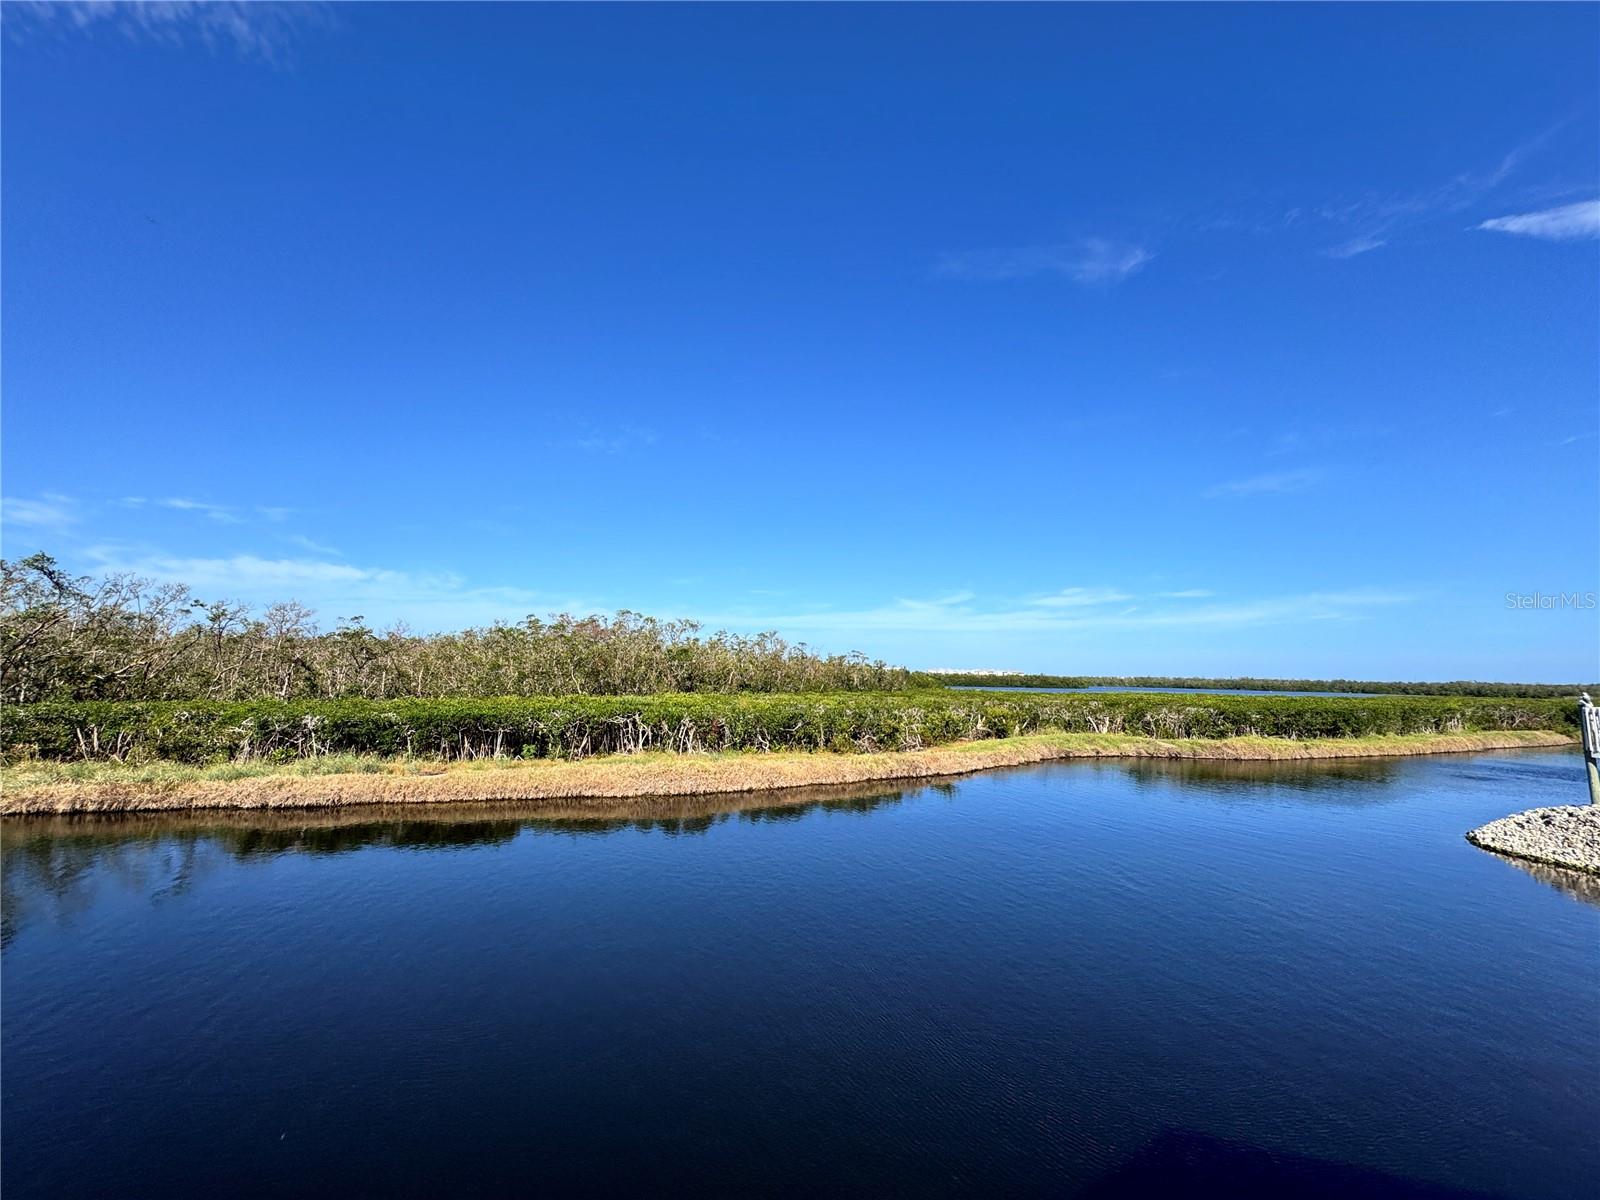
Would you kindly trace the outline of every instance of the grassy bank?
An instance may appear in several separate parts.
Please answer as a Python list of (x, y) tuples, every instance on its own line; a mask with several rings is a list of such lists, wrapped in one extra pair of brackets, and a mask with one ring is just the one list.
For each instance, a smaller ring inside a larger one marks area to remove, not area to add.
[(0, 743), (6, 759), (165, 761), (180, 763), (288, 761), (346, 754), (453, 759), (506, 758), (574, 760), (609, 754), (816, 750), (856, 753), (898, 751), (1052, 731), (1164, 739), (1261, 737), (1299, 739), (1479, 733), (1526, 730), (1575, 730), (1576, 708), (1565, 700), (1395, 696), (1314, 698), (1136, 693), (1108, 694), (937, 692), (528, 697), (477, 700), (242, 702), (91, 702), (9, 706), (0, 713)]
[(0, 821), (0, 846), (9, 854), (33, 842), (124, 840), (130, 837), (221, 835), (247, 851), (300, 845), (320, 849), (340, 849), (372, 844), (403, 845), (453, 845), (508, 838), (527, 821), (537, 819), (546, 829), (565, 823), (589, 833), (608, 828), (661, 826), (680, 833), (707, 827), (726, 815), (767, 813), (818, 805), (859, 811), (894, 802), (924, 785), (914, 782), (866, 781), (861, 783), (794, 787), (778, 791), (668, 796), (548, 798), (522, 802), (511, 800), (277, 808), (176, 808), (40, 814)]
[(259, 761), (205, 765), (30, 762), (8, 766), (0, 777), (0, 813), (8, 815), (204, 809), (264, 809), (527, 800), (615, 799), (718, 794), (949, 776), (993, 768), (1075, 758), (1153, 758), (1251, 761), (1327, 759), (1569, 745), (1572, 735), (1549, 731), (1528, 731), (1303, 739), (1250, 737), (1162, 739), (1123, 734), (1050, 733), (971, 742), (924, 750), (841, 755), (796, 752), (697, 754), (648, 753), (573, 761), (498, 759), (462, 760), (334, 756), (275, 764)]

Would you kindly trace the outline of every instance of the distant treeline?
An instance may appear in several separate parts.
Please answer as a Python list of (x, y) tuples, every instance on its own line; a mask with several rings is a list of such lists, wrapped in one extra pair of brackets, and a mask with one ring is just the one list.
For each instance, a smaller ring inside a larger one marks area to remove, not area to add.
[(624, 611), (612, 616), (556, 616), (429, 635), (414, 634), (402, 626), (377, 631), (356, 615), (322, 630), (310, 610), (291, 600), (257, 611), (237, 602), (199, 599), (182, 584), (156, 584), (130, 576), (72, 577), (43, 554), (14, 562), (0, 561), (0, 702), (207, 700), (224, 702), (364, 699), (375, 700), (686, 693), (890, 692), (953, 686), (1066, 687), (1113, 686), (1251, 689), (1530, 698), (1576, 696), (1580, 685), (1453, 683), (951, 674), (919, 675), (857, 654), (824, 656), (771, 634), (704, 633), (696, 622), (659, 620)]
[(0, 746), (7, 758), (161, 760), (195, 763), (260, 759), (278, 762), (339, 752), (439, 758), (573, 758), (640, 751), (821, 750), (848, 752), (912, 749), (957, 741), (1055, 731), (1176, 738), (1272, 737), (1304, 738), (1576, 728), (1576, 707), (1561, 700), (1430, 697), (1325, 698), (973, 692), (932, 690), (876, 694), (588, 696), (480, 699), (199, 702), (50, 703), (8, 707), (0, 712)]
[(858, 655), (822, 656), (775, 635), (704, 634), (694, 621), (661, 621), (624, 611), (612, 617), (563, 615), (433, 635), (371, 628), (357, 615), (328, 631), (319, 629), (310, 610), (292, 601), (258, 611), (234, 602), (200, 600), (183, 584), (156, 584), (123, 574), (102, 579), (70, 577), (46, 554), (15, 562), (0, 561), (0, 702), (115, 700), (373, 699), (571, 694), (650, 694), (666, 692), (886, 691), (907, 687), (910, 673)]
[(1530, 698), (1547, 697), (1577, 697), (1582, 691), (1600, 692), (1600, 684), (1557, 684), (1485, 682), (1481, 681), (1411, 682), (1346, 680), (1176, 677), (1133, 676), (1129, 677), (1064, 676), (1035, 674), (918, 673), (916, 683), (953, 687), (1080, 688), (1096, 687), (1163, 688), (1210, 690), (1285, 691), (1411, 695), (1447, 695)]

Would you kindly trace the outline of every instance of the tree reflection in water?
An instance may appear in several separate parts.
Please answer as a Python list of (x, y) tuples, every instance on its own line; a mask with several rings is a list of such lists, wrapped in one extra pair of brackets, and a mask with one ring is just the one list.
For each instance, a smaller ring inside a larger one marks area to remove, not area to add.
[[(876, 783), (727, 795), (486, 805), (453, 804), (421, 809), (416, 805), (335, 810), (301, 810), (11, 818), (0, 823), (0, 946), (44, 909), (61, 921), (88, 907), (94, 888), (107, 882), (158, 901), (186, 893), (219, 857), (243, 860), (286, 854), (335, 855), (371, 847), (435, 851), (507, 844), (521, 835), (599, 837), (631, 830), (679, 838), (703, 835), (723, 822), (790, 823), (818, 811), (864, 814), (923, 794), (954, 795), (958, 782), (950, 780), (910, 786)], [(1212, 801), (1247, 804), (1298, 799), (1343, 806), (1390, 805), (1405, 794), (1398, 777), (1426, 760), (1375, 758), (1265, 762), (1146, 759), (1051, 763), (987, 773), (990, 777), (1024, 773), (1055, 775), (1066, 784), (1082, 772), (1119, 771), (1141, 787), (1193, 789)], [(1545, 883), (1579, 900), (1600, 906), (1600, 880), (1575, 872), (1507, 859)], [(1511, 751), (1503, 756), (1474, 756), (1455, 767), (1463, 772), (1549, 770), (1529, 760), (1525, 769)]]
[(796, 789), (784, 792), (610, 801), (445, 806), (419, 813), (417, 805), (346, 810), (305, 810), (8, 818), (0, 826), (0, 945), (8, 945), (25, 923), (46, 914), (64, 922), (91, 906), (94, 889), (107, 883), (158, 901), (185, 893), (219, 859), (249, 860), (286, 854), (337, 855), (372, 847), (435, 851), (507, 844), (520, 835), (595, 837), (634, 831), (676, 837), (702, 835), (729, 819), (753, 823), (790, 822), (816, 811), (865, 813), (923, 791), (952, 792), (950, 783), (907, 790), (878, 784)]

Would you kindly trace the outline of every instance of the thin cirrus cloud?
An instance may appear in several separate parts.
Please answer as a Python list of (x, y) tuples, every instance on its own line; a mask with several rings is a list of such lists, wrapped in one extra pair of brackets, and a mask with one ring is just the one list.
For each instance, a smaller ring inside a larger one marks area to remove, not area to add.
[(1343, 591), (1304, 593), (1205, 604), (1198, 588), (1180, 604), (1162, 604), (1170, 595), (1125, 598), (1141, 602), (1048, 606), (1029, 600), (987, 606), (976, 603), (969, 592), (932, 600), (901, 599), (872, 609), (793, 611), (785, 613), (731, 613), (701, 617), (709, 627), (775, 630), (786, 636), (858, 637), (878, 633), (922, 634), (1055, 633), (1065, 635), (1121, 630), (1131, 631), (1166, 628), (1215, 628), (1361, 619), (1376, 609), (1412, 602), (1411, 595), (1373, 588), (1360, 588)]
[(285, 535), (284, 541), (299, 548), (320, 556), (335, 557), (343, 557), (342, 551), (335, 547), (300, 534)]
[(1499, 217), (1487, 220), (1476, 226), (1477, 230), (1505, 233), (1547, 240), (1562, 241), (1600, 238), (1600, 198), (1529, 213)]
[(625, 425), (612, 428), (586, 427), (578, 432), (550, 443), (553, 448), (599, 455), (619, 456), (646, 450), (660, 439), (656, 430), (639, 426)]
[(226, 506), (184, 497), (149, 498), (138, 496), (129, 496), (122, 500), (123, 506), (131, 508), (151, 507), (193, 513), (223, 524), (241, 524), (243, 519), (232, 509)]
[(335, 24), (331, 7), (321, 3), (276, 3), (269, 0), (151, 0), (147, 2), (113, 2), (109, 0), (25, 0), (6, 4), (5, 34), (14, 43), (30, 39), (107, 35), (130, 43), (177, 47), (196, 45), (214, 53), (228, 50), (242, 59), (277, 65), (285, 63), (306, 31)]
[[(85, 512), (93, 513), (100, 505), (51, 491), (34, 498), (4, 497), (3, 521), (11, 526), (62, 531), (82, 522)], [(246, 518), (236, 509), (229, 506), (178, 496), (154, 498), (128, 495), (117, 502), (120, 507), (137, 510), (163, 509), (200, 516), (219, 524), (236, 525), (245, 523)], [(284, 507), (261, 506), (253, 510), (264, 520), (276, 522), (286, 519), (293, 511)]]
[(56, 493), (45, 493), (37, 498), (7, 497), (0, 499), (0, 524), (8, 526), (51, 531), (62, 531), (80, 521), (77, 502), (70, 497)]
[(1322, 251), (1325, 256), (1337, 259), (1348, 259), (1381, 248), (1387, 244), (1387, 240), (1380, 236), (1360, 236)]
[(127, 574), (157, 582), (187, 584), (199, 596), (243, 601), (257, 608), (291, 599), (309, 605), (325, 622), (360, 615), (376, 627), (399, 622), (426, 631), (455, 629), (501, 621), (518, 621), (535, 612), (595, 611), (586, 601), (521, 587), (473, 585), (453, 572), (419, 571), (327, 561), (321, 558), (275, 557), (246, 553), (214, 557), (176, 555), (155, 550), (106, 545), (89, 547), (84, 553), (98, 575)]
[(1201, 495), (1210, 499), (1299, 492), (1313, 486), (1323, 478), (1323, 471), (1311, 468), (1263, 474), (1220, 483), (1206, 489)]
[[(159, 508), (198, 515), (221, 524), (244, 524), (247, 518), (235, 507), (184, 497), (149, 498), (141, 496), (128, 496), (119, 501), (123, 507), (136, 509)], [(285, 506), (257, 505), (252, 510), (256, 517), (268, 522), (281, 523), (295, 513), (293, 509)]]
[[(1308, 622), (1360, 620), (1376, 610), (1413, 601), (1413, 596), (1373, 587), (1214, 601), (1211, 591), (1199, 588), (1141, 594), (1112, 587), (1072, 587), (1047, 596), (986, 602), (969, 590), (927, 598), (902, 598), (876, 606), (849, 610), (803, 606), (789, 610), (691, 614), (711, 628), (775, 630), (790, 638), (867, 639), (887, 633), (942, 633), (963, 634), (1049, 632), (1068, 636), (1102, 631), (1240, 627)], [(457, 629), (499, 621), (516, 621), (533, 612), (593, 612), (601, 608), (587, 601), (523, 587), (476, 585), (455, 574), (243, 553), (217, 557), (181, 556), (150, 549), (95, 545), (85, 553), (99, 574), (127, 573), (155, 581), (187, 584), (202, 596), (243, 600), (257, 607), (290, 598), (308, 604), (327, 622), (360, 614), (375, 627), (399, 621), (423, 631)]]
[[(1319, 252), (1324, 256), (1338, 260), (1349, 259), (1383, 248), (1445, 216), (1461, 213), (1481, 202), (1508, 180), (1554, 136), (1565, 122), (1559, 122), (1502, 155), (1497, 161), (1486, 167), (1466, 170), (1421, 190), (1401, 192), (1372, 192), (1340, 198), (1320, 205), (1298, 206), (1283, 214), (1276, 226), (1283, 229), (1308, 223), (1323, 229), (1339, 229), (1344, 236)], [(1501, 228), (1493, 220), (1476, 228)]]
[(975, 282), (997, 282), (1042, 276), (1059, 276), (1087, 286), (1117, 284), (1140, 270), (1154, 258), (1153, 252), (1140, 245), (1101, 238), (1086, 238), (1074, 242), (966, 252), (946, 255), (935, 264), (935, 274), (942, 278)]
[(1049, 595), (1029, 600), (1030, 605), (1046, 608), (1080, 608), (1128, 601), (1134, 599), (1131, 595), (1109, 587), (1070, 587)]
[(242, 508), (180, 496), (157, 497), (127, 496), (108, 502), (89, 500), (54, 492), (46, 492), (34, 497), (5, 496), (0, 514), (7, 526), (64, 532), (101, 512), (108, 505), (145, 513), (159, 509), (197, 516), (218, 524), (231, 526), (249, 523), (252, 519), (272, 523), (282, 523), (296, 511), (284, 506), (260, 505)]

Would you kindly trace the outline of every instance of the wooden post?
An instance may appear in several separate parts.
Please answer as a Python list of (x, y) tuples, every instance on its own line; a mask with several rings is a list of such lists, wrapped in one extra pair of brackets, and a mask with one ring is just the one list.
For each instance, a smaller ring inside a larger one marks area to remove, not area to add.
[(1579, 704), (1580, 723), (1590, 799), (1591, 804), (1600, 805), (1600, 709), (1594, 705), (1588, 693), (1582, 693)]

